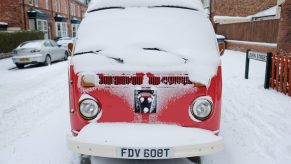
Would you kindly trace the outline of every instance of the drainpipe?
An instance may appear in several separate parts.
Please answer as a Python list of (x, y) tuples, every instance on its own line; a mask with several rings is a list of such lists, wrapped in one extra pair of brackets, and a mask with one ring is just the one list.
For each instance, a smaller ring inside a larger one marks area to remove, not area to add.
[[(68, 16), (69, 22), (69, 27), (71, 31), (72, 29), (71, 18), (71, 0), (66, 1), (68, 2), (69, 18)], [(72, 30), (71, 32), (68, 36), (70, 36), (72, 34)], [(69, 28), (68, 31), (69, 33)]]
[(34, 18), (35, 30), (38, 30), (38, 26), (37, 28), (38, 24), (37, 26), (37, 21), (36, 17)]
[(54, 20), (53, 22), (54, 17), (53, 12), (53, 0), (50, 0), (51, 8), (50, 6), (51, 12), (51, 21), (52, 19), (51, 24), (51, 28), (50, 33), (51, 31), (51, 37), (50, 35), (51, 39), (54, 39), (54, 35), (53, 32), (55, 31), (54, 28), (54, 22), (53, 24)]
[(26, 14), (25, 9), (25, 0), (22, 0), (22, 4), (23, 14), (24, 28), (25, 31), (27, 28), (27, 23), (25, 15)]

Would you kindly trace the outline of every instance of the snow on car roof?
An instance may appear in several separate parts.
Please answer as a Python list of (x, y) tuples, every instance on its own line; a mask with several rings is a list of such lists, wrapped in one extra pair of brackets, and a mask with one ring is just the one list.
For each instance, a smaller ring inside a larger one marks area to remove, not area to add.
[[(98, 55), (79, 55), (72, 59), (76, 73), (85, 72), (99, 72), (107, 69), (119, 71), (124, 71), (120, 68), (123, 68), (133, 72), (138, 70), (143, 71), (160, 71), (177, 69), (182, 70), (189, 75), (191, 81), (198, 82), (208, 85), (211, 78), (217, 73), (217, 69), (220, 64), (220, 60), (216, 37), (211, 22), (203, 13), (186, 9), (161, 7), (163, 8), (152, 8), (141, 7), (137, 8), (113, 9), (104, 10), (88, 13), (80, 25), (76, 42), (74, 54), (78, 53), (101, 50)], [(113, 60), (112, 57), (124, 59), (124, 63), (119, 63)], [(151, 48), (154, 50), (143, 50), (146, 48)], [(151, 52), (159, 50), (161, 52)], [(177, 63), (172, 61), (177, 59)], [(176, 68), (181, 65), (180, 69)]]
[(19, 45), (19, 48), (39, 48), (43, 45), (44, 41), (45, 40), (34, 40), (36, 41), (31, 41), (25, 42)]
[(103, 8), (114, 7), (143, 7), (162, 6), (177, 6), (189, 8), (192, 8), (203, 12), (204, 11), (203, 6), (200, 0), (92, 0), (89, 5), (87, 11), (90, 11)]

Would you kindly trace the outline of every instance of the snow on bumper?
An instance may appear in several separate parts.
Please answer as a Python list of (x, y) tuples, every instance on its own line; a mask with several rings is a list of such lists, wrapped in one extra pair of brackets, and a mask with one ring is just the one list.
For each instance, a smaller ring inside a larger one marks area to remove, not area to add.
[(156, 124), (140, 124), (118, 123), (92, 123), (84, 127), (76, 137), (70, 135), (67, 137), (69, 149), (77, 153), (96, 156), (113, 158), (144, 159), (155, 159), (178, 158), (198, 156), (206, 155), (220, 151), (223, 149), (223, 144), (222, 137), (214, 135), (213, 132), (201, 129), (193, 128), (187, 128), (174, 125)]

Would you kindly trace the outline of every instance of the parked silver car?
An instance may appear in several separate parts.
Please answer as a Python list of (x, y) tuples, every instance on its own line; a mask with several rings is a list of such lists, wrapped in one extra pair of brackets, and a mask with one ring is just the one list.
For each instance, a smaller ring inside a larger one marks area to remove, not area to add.
[(56, 42), (59, 46), (67, 48), (69, 43), (74, 43), (74, 39), (76, 38), (66, 37), (62, 37), (64, 38), (61, 38)]
[(59, 47), (55, 41), (49, 40), (34, 40), (36, 41), (31, 41), (25, 42), (19, 45), (16, 49), (12, 51), (12, 59), (18, 68), (23, 68), (25, 65), (30, 64), (42, 63), (45, 65), (49, 65), (54, 61), (63, 60), (67, 60), (68, 56), (67, 50), (63, 47)]

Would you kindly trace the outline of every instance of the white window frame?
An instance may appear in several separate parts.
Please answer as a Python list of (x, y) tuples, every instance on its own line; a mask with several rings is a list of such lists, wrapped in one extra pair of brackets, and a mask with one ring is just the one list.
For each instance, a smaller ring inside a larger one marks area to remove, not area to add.
[(35, 23), (35, 19), (29, 19), (29, 29), (32, 30), (36, 30)]
[(67, 13), (67, 2), (68, 1), (64, 0), (64, 5), (65, 3), (64, 8), (64, 13), (68, 14)]
[(55, 11), (57, 12), (61, 12), (61, 5), (60, 0), (55, 0)]
[(28, 0), (29, 5), (33, 5), (34, 1), (35, 0)]
[(49, 0), (45, 0), (45, 5), (46, 9), (49, 9)]
[(76, 37), (79, 26), (79, 24), (72, 24), (72, 37)]
[[(56, 25), (56, 31), (55, 29), (56, 33), (56, 37), (67, 37), (68, 36), (68, 32), (67, 23), (65, 22), (57, 22), (55, 23)], [(59, 25), (60, 29), (58, 27)]]
[(45, 35), (45, 39), (48, 39), (48, 21), (46, 20), (37, 19), (36, 22), (37, 20), (37, 29), (38, 31), (42, 31)]
[(38, 7), (39, 5), (39, 0), (33, 0), (34, 6)]
[(78, 4), (77, 9), (77, 13), (78, 15), (76, 16), (81, 17), (80, 10), (80, 6)]
[(71, 5), (70, 8), (71, 6), (71, 11), (70, 11), (72, 16), (75, 16), (75, 4), (73, 3), (69, 4)]

